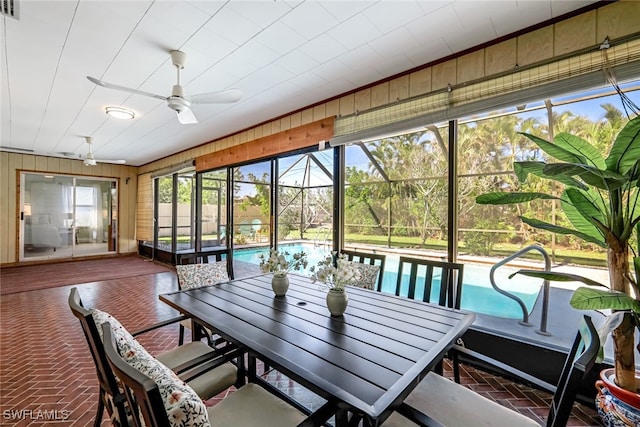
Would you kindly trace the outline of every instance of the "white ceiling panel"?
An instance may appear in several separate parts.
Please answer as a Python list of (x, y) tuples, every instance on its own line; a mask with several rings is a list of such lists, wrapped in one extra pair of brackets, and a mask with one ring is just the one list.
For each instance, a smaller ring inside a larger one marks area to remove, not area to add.
[(322, 34), (299, 48), (298, 50), (314, 58), (318, 63), (322, 63), (337, 57), (346, 52), (346, 49), (330, 36), (327, 34)]
[(422, 10), (416, 2), (402, 1), (401, 2), (383, 1), (375, 4), (363, 11), (363, 15), (365, 16), (384, 34), (391, 32), (411, 22), (421, 15)]
[(354, 16), (361, 13), (376, 3), (376, 1), (366, 0), (348, 0), (346, 1), (319, 1), (320, 5), (337, 19), (338, 22), (343, 22)]
[[(53, 0), (43, 1), (21, 0), (20, 19), (1, 18), (2, 45), (0, 67), (0, 146), (47, 152), (71, 151), (83, 155), (87, 152), (83, 136), (95, 137), (94, 153), (102, 159), (125, 159), (131, 165), (140, 165), (201, 144), (353, 90), (566, 13), (595, 2), (548, 0), (530, 1), (414, 0), (311, 1), (118, 0)], [(89, 75), (115, 84), (168, 97), (176, 80), (176, 68), (172, 65), (169, 50), (179, 49), (186, 53), (186, 62), (180, 78), (187, 96), (233, 88), (242, 90), (242, 100), (233, 104), (193, 105), (199, 125), (180, 125), (166, 101), (94, 85), (85, 78)], [(136, 119), (126, 121), (109, 118), (103, 110), (108, 105), (123, 105), (135, 111)]]
[(299, 4), (283, 2), (257, 1), (240, 1), (232, 2), (230, 1), (225, 7), (229, 7), (248, 20), (254, 23), (263, 29), (269, 26), (273, 23), (279, 20)]
[(270, 47), (269, 48), (281, 55), (284, 55), (294, 50), (306, 42), (306, 38), (288, 26), (281, 22), (276, 22), (255, 36), (254, 41)]
[(364, 15), (356, 15), (333, 28), (328, 33), (341, 45), (350, 51), (359, 47), (371, 40), (381, 36), (382, 32)]
[(311, 40), (322, 35), (329, 29), (339, 24), (338, 19), (330, 13), (322, 6), (321, 2), (305, 2), (298, 6), (282, 18), (282, 22), (307, 40)]

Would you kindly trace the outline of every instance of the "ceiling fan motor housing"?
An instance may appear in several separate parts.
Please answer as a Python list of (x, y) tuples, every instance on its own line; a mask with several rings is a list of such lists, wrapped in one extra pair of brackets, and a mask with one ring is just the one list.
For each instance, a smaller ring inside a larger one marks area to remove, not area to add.
[(187, 98), (184, 95), (183, 87), (180, 85), (173, 85), (172, 95), (167, 99), (167, 105), (173, 110), (179, 112), (189, 109), (191, 104)]

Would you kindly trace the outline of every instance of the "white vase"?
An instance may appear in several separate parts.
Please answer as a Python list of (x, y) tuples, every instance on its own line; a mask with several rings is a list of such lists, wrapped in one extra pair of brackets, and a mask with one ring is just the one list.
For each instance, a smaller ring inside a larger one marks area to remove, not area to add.
[(340, 290), (330, 289), (327, 294), (326, 298), (327, 306), (332, 316), (342, 316), (346, 309), (348, 304), (348, 296), (345, 290)]
[(283, 275), (276, 275), (274, 274), (271, 282), (272, 288), (276, 296), (284, 296), (288, 290), (289, 284), (289, 280), (287, 275), (281, 276)]

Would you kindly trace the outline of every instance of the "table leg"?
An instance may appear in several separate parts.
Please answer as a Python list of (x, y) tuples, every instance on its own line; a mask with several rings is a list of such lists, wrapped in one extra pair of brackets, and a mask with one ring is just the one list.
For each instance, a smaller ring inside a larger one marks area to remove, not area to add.
[(335, 415), (335, 427), (346, 427), (349, 425), (348, 410), (343, 405), (339, 404), (338, 404)]
[(246, 384), (246, 379), (247, 371), (245, 361), (245, 353), (240, 353), (236, 360), (237, 372), (237, 376), (236, 387), (239, 388)]
[(257, 372), (257, 368), (256, 357), (250, 354), (248, 354), (248, 368), (247, 377), (248, 375), (249, 382), (256, 382)]

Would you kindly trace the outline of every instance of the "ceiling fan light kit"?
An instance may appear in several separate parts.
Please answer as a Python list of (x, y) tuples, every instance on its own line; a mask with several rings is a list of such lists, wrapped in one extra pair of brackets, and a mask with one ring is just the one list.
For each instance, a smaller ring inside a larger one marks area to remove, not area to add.
[(135, 118), (135, 113), (128, 109), (121, 107), (109, 106), (105, 108), (105, 110), (107, 115), (114, 118), (123, 119), (127, 120)]

